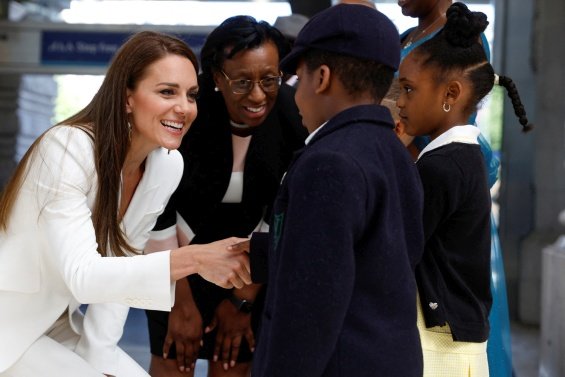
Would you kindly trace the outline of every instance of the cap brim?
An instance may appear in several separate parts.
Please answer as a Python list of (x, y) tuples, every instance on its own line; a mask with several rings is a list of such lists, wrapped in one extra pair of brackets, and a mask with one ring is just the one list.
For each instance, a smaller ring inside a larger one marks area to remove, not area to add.
[(306, 47), (300, 46), (295, 45), (292, 49), (290, 53), (285, 56), (281, 61), (279, 65), (281, 70), (286, 73), (293, 74), (295, 73), (298, 64), (301, 56), (302, 56), (306, 49)]

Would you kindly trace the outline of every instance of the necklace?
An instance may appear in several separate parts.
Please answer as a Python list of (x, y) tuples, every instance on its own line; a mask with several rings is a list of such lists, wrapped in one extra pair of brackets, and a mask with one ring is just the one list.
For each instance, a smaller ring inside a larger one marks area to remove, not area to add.
[(230, 120), (231, 132), (237, 136), (244, 137), (246, 137), (252, 135), (256, 128), (245, 124), (240, 124)]
[(237, 123), (231, 120), (230, 119), (230, 123), (231, 127), (238, 129), (247, 129), (251, 127), (251, 126), (245, 124)]
[(413, 42), (414, 42), (424, 35), (426, 31), (427, 31), (433, 26), (441, 19), (442, 15), (441, 13), (432, 23), (425, 28), (414, 35), (410, 35), (412, 36), (410, 38), (403, 48), (407, 48), (413, 44)]

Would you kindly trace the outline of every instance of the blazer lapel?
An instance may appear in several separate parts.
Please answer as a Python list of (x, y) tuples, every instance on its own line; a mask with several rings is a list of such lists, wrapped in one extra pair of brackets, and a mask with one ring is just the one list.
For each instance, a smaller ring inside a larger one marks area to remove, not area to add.
[(166, 171), (157, 171), (158, 165), (155, 160), (159, 153), (165, 153), (167, 152), (159, 149), (148, 155), (146, 162), (145, 171), (141, 180), (138, 185), (122, 221), (122, 227), (129, 241), (132, 246), (139, 249), (143, 248), (146, 241), (143, 232), (147, 228), (146, 221), (154, 221), (156, 218), (155, 214), (163, 211), (163, 203), (157, 203), (154, 199), (159, 187), (159, 174), (166, 174)]

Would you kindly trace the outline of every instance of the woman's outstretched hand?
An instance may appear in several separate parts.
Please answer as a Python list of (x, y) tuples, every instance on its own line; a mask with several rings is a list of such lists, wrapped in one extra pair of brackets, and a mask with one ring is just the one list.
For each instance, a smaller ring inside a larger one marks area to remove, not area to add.
[(209, 281), (224, 288), (241, 288), (245, 285), (252, 284), (251, 280), (249, 259), (245, 250), (238, 249), (236, 250), (228, 250), (229, 246), (246, 241), (247, 240), (233, 237), (204, 245), (198, 245), (205, 249), (199, 260), (198, 274)]
[(232, 244), (228, 246), (228, 250), (235, 252), (245, 252), (249, 253), (250, 251), (250, 240), (248, 239), (244, 239), (240, 242), (239, 242)]
[(199, 245), (195, 244), (182, 247), (171, 251), (171, 279), (175, 281), (190, 274), (197, 273), (205, 279), (223, 288), (241, 288), (245, 285), (251, 284), (249, 259), (247, 253), (248, 249), (241, 245), (228, 250), (228, 246), (243, 243), (248, 239), (232, 237), (207, 244)]

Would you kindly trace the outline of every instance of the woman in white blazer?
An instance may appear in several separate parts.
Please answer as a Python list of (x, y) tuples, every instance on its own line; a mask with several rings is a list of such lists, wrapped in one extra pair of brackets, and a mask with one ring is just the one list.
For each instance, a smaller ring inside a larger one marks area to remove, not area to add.
[[(30, 147), (0, 197), (0, 377), (43, 376), (147, 376), (146, 372), (117, 347), (129, 307), (169, 311), (173, 303), (175, 281), (194, 272), (223, 287), (241, 287), (250, 282), (247, 256), (227, 250), (227, 246), (241, 239), (233, 238), (206, 245), (196, 245), (139, 256), (158, 217), (182, 176), (183, 161), (176, 149), (196, 116), (197, 75), (198, 65), (195, 55), (185, 43), (177, 38), (154, 32), (141, 32), (131, 37), (116, 53), (100, 89), (91, 102), (79, 113), (47, 131)], [(79, 304), (89, 304), (85, 314), (78, 310)]]

